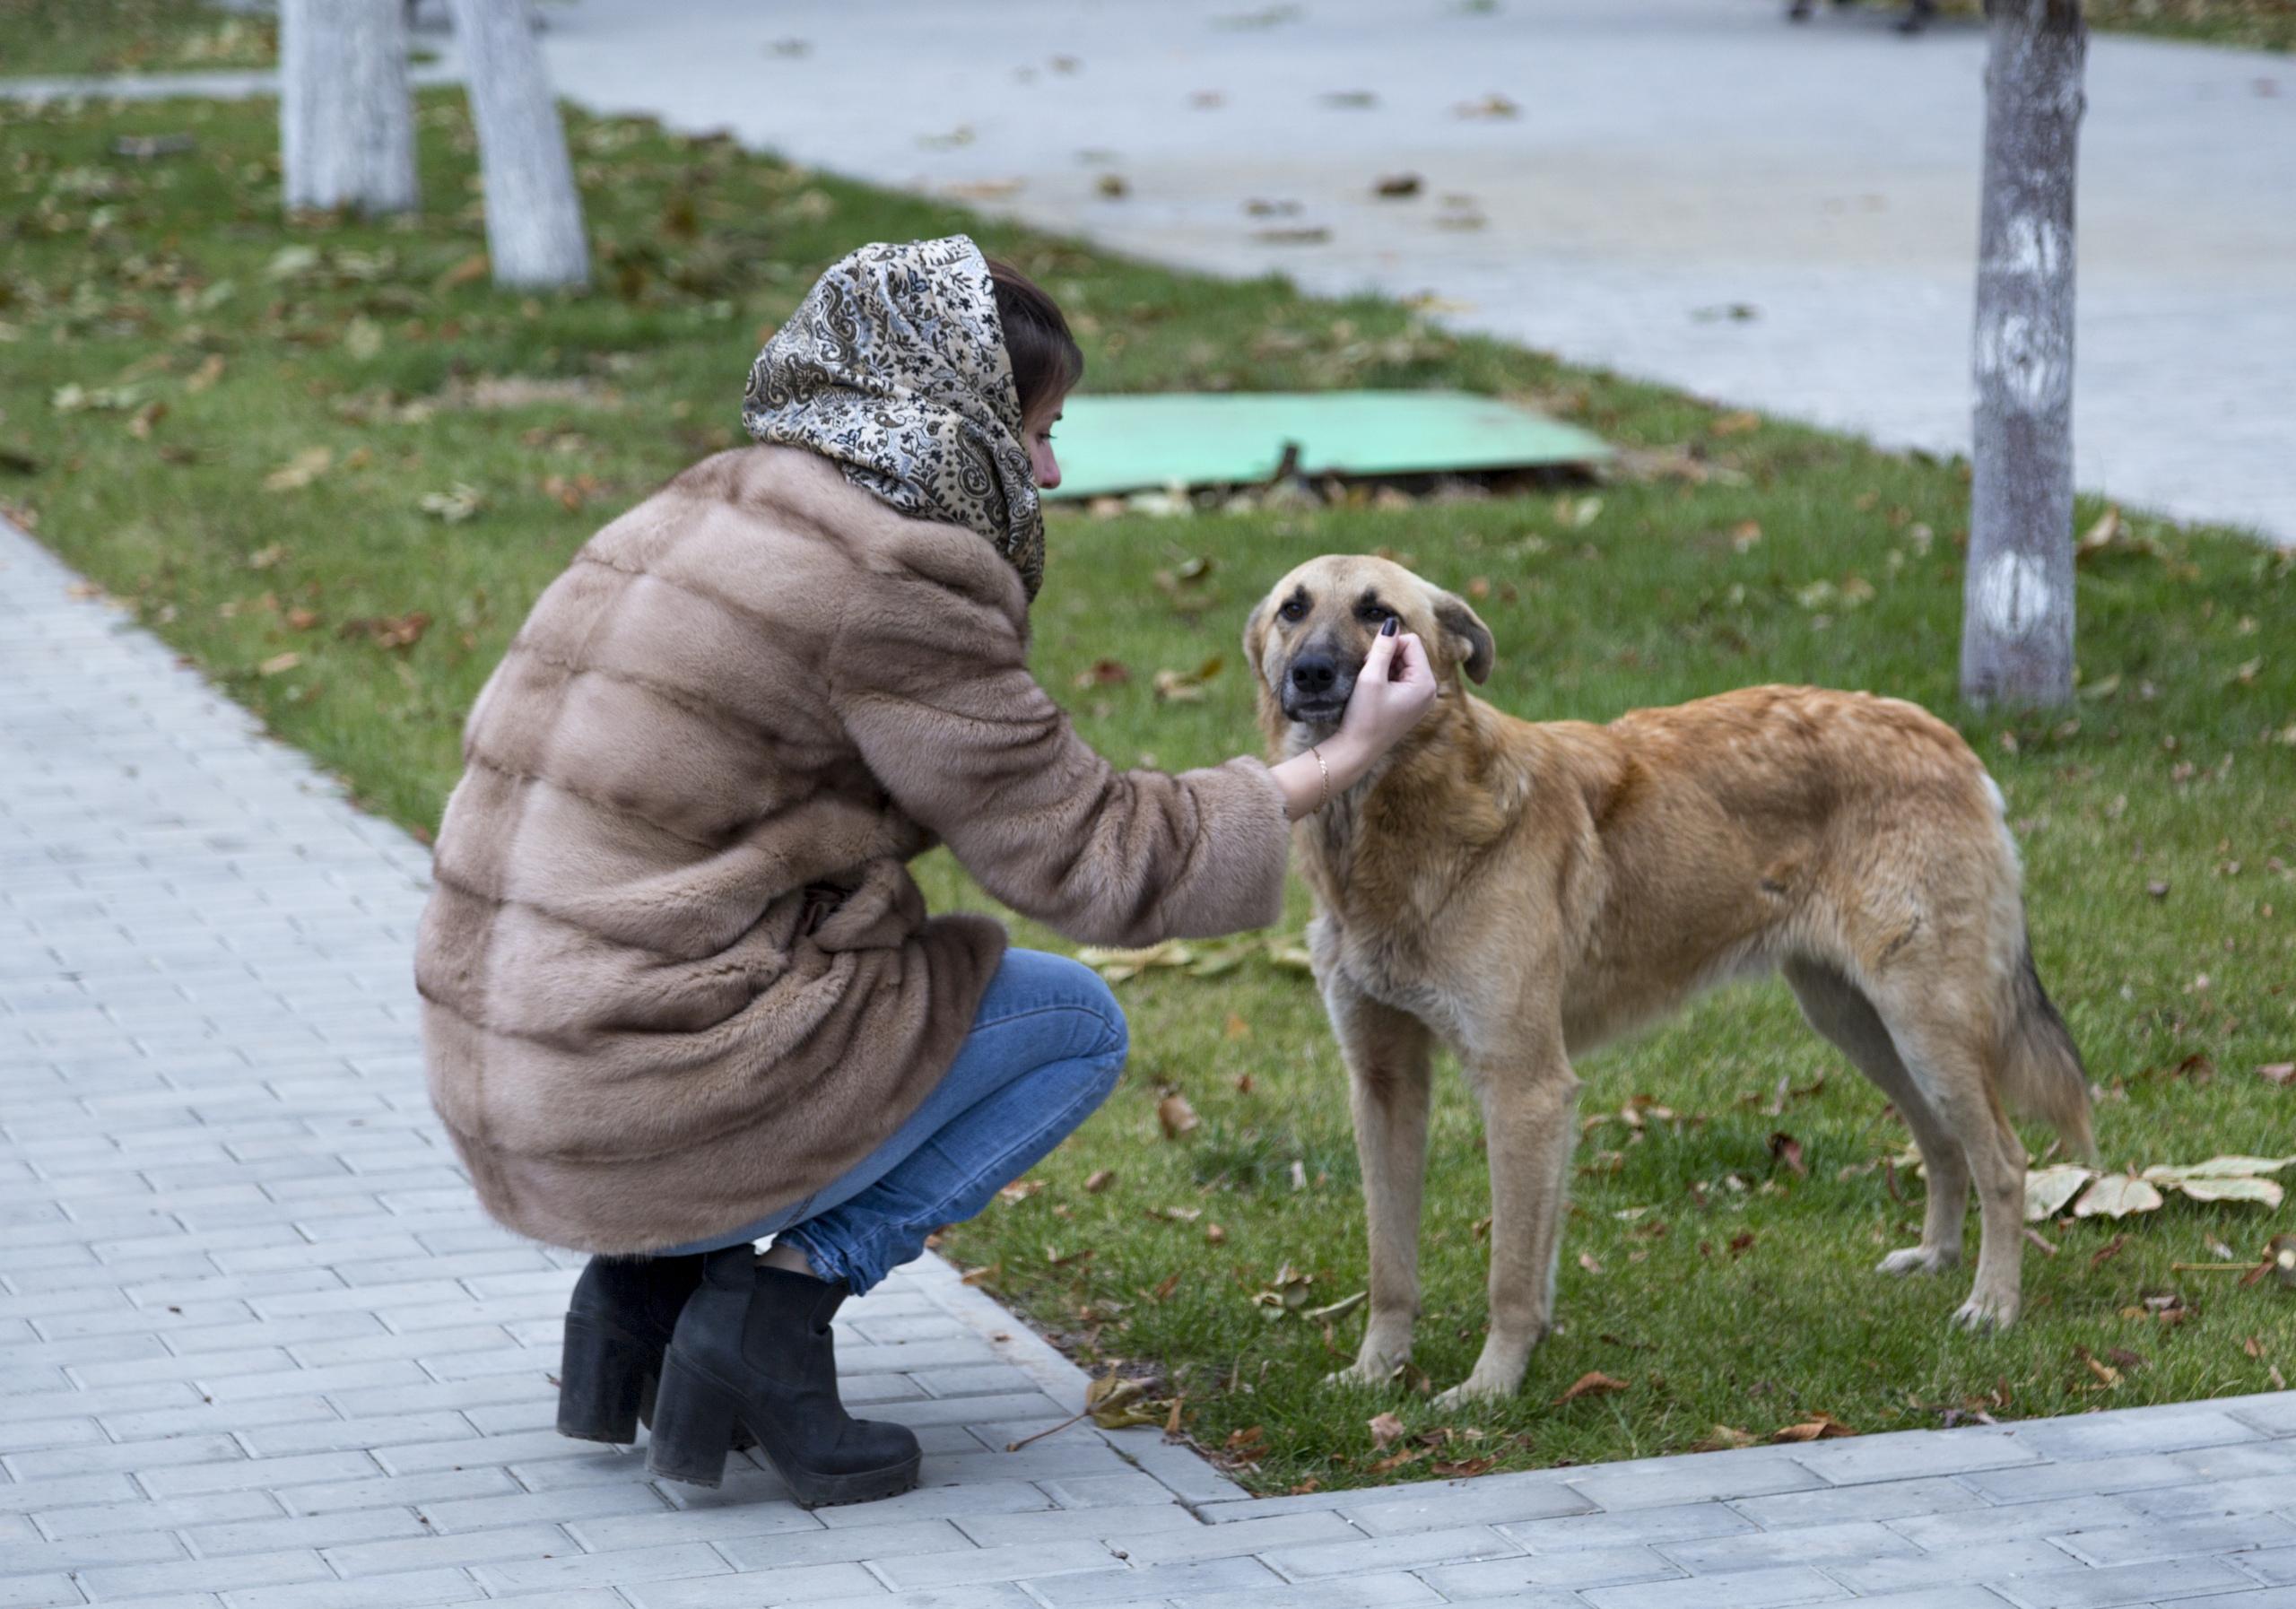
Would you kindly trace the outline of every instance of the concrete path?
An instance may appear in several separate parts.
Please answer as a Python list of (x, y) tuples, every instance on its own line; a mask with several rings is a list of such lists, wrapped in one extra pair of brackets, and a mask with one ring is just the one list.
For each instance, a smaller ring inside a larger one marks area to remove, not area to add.
[[(952, 196), (1157, 259), (1233, 275), (1283, 272), (1316, 291), (1432, 292), (1454, 323), (1722, 398), (1933, 451), (1966, 449), (1983, 37), (1966, 26), (1901, 40), (1879, 4), (1790, 27), (1770, 0), (997, 0), (994, 5), (931, 1), (578, 0), (552, 9), (547, 57), (560, 91), (596, 109), (655, 111), (680, 128), (720, 127), (822, 169)], [(2083, 486), (2195, 518), (2245, 523), (2296, 544), (2296, 61), (2103, 35), (2092, 40), (2082, 163), (2075, 452)], [(1373, 180), (1400, 171), (1422, 176), (1418, 198), (1376, 200)], [(1518, 109), (1510, 117), (1457, 115), (1497, 94)], [(1320, 244), (1265, 239), (1265, 233), (1327, 230)], [(1111, 200), (1098, 187), (1113, 173), (1129, 192)], [(1254, 217), (1252, 201), (1298, 209)]]
[(552, 1431), (557, 1325), (578, 1258), (520, 1241), (484, 1221), (427, 1109), (416, 1043), (409, 952), (429, 863), (422, 847), (369, 816), (12, 527), (0, 525), (0, 1609), (404, 1609), (504, 1597), (529, 1609), (1355, 1609), (1465, 1602), (1523, 1609), (1734, 1609), (1857, 1598), (1909, 1609), (2170, 1604), (2270, 1609), (2296, 1605), (2296, 1393), (2046, 1422), (1490, 1477), (1472, 1483), (1256, 1500), (1155, 1431), (1067, 1428), (1017, 1453), (1002, 1449), (1079, 1405), (1083, 1379), (1010, 1314), (930, 1260), (847, 1310), (839, 1352), (850, 1398), (916, 1426), (928, 1450), (922, 1491), (881, 1505), (802, 1513), (770, 1474), (739, 1457), (719, 1493), (648, 1481), (639, 1453), (562, 1440)]

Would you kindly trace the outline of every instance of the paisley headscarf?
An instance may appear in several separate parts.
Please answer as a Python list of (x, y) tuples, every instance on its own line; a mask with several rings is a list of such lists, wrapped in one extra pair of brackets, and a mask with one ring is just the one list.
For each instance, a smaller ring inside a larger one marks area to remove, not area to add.
[(1045, 542), (1039, 501), (1022, 438), (1021, 410), (987, 265), (971, 239), (956, 235), (931, 241), (865, 245), (832, 265), (763, 349), (750, 370), (742, 414), (745, 430), (762, 443), (805, 448), (836, 461), (848, 480), (909, 516), (966, 526), (984, 536), (1013, 564), (1031, 600), (1041, 584)]

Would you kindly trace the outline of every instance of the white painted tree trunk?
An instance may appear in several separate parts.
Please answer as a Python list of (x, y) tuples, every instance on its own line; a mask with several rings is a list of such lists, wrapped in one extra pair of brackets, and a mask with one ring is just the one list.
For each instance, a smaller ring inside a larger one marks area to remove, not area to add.
[(493, 279), (498, 285), (525, 287), (581, 286), (590, 278), (579, 196), (573, 179), (562, 128), (530, 21), (526, 0), (454, 0), (454, 17), (479, 140), (485, 200), (485, 226)]
[(283, 193), (288, 210), (353, 208), (374, 214), (413, 210), (418, 200), (413, 118), (406, 78), (406, 29), (403, 0), (282, 0), (280, 22)]
[(2074, 325), (2074, 194), (2086, 34), (2081, 0), (1990, 0), (1983, 186), (1973, 358), (1976, 389), (1971, 516), (1961, 665), (1962, 697), (1978, 707), (2049, 708), (2070, 702), (2074, 694), (2074, 572), (2071, 424)]

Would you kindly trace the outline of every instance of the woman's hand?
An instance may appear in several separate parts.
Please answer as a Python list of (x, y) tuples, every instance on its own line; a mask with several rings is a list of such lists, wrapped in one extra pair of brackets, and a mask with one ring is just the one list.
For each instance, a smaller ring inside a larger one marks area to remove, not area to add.
[(1314, 812), (1330, 797), (1352, 786), (1413, 726), (1437, 698), (1439, 687), (1421, 639), (1410, 633), (1397, 634), (1397, 622), (1391, 617), (1381, 635), (1376, 638), (1355, 683), (1336, 734), (1307, 752), (1296, 755), (1271, 768), (1285, 796), (1288, 816), (1295, 822)]
[(1400, 633), (1397, 620), (1391, 615), (1370, 650), (1345, 709), (1336, 739), (1325, 751), (1328, 761), (1334, 746), (1361, 761), (1355, 773), (1359, 776), (1410, 731), (1435, 700), (1439, 690), (1422, 641), (1415, 634)]

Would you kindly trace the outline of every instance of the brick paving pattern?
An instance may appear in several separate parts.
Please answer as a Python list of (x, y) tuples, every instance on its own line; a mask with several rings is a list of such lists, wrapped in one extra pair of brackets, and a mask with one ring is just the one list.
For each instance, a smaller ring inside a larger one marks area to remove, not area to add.
[(927, 1450), (922, 1490), (879, 1505), (801, 1512), (770, 1473), (738, 1455), (717, 1493), (648, 1480), (640, 1452), (564, 1440), (552, 1431), (558, 1320), (579, 1257), (522, 1242), (483, 1220), (428, 1111), (417, 1054), (409, 954), (428, 854), (396, 829), (353, 810), (333, 786), (16, 532), (0, 525), (0, 1609), (407, 1609), (503, 1598), (530, 1609), (1355, 1609), (1464, 1603), (1500, 1609), (1729, 1609), (1853, 1600), (1906, 1609), (2066, 1609), (2139, 1604), (2296, 1609), (2296, 1394), (1370, 1491), (1257, 1500), (1157, 1432), (1073, 1426), (1015, 1453), (1006, 1443), (1057, 1422), (1081, 1403), (1083, 1378), (1008, 1313), (931, 1259), (848, 1309), (839, 1342), (849, 1398), (916, 1427)]

